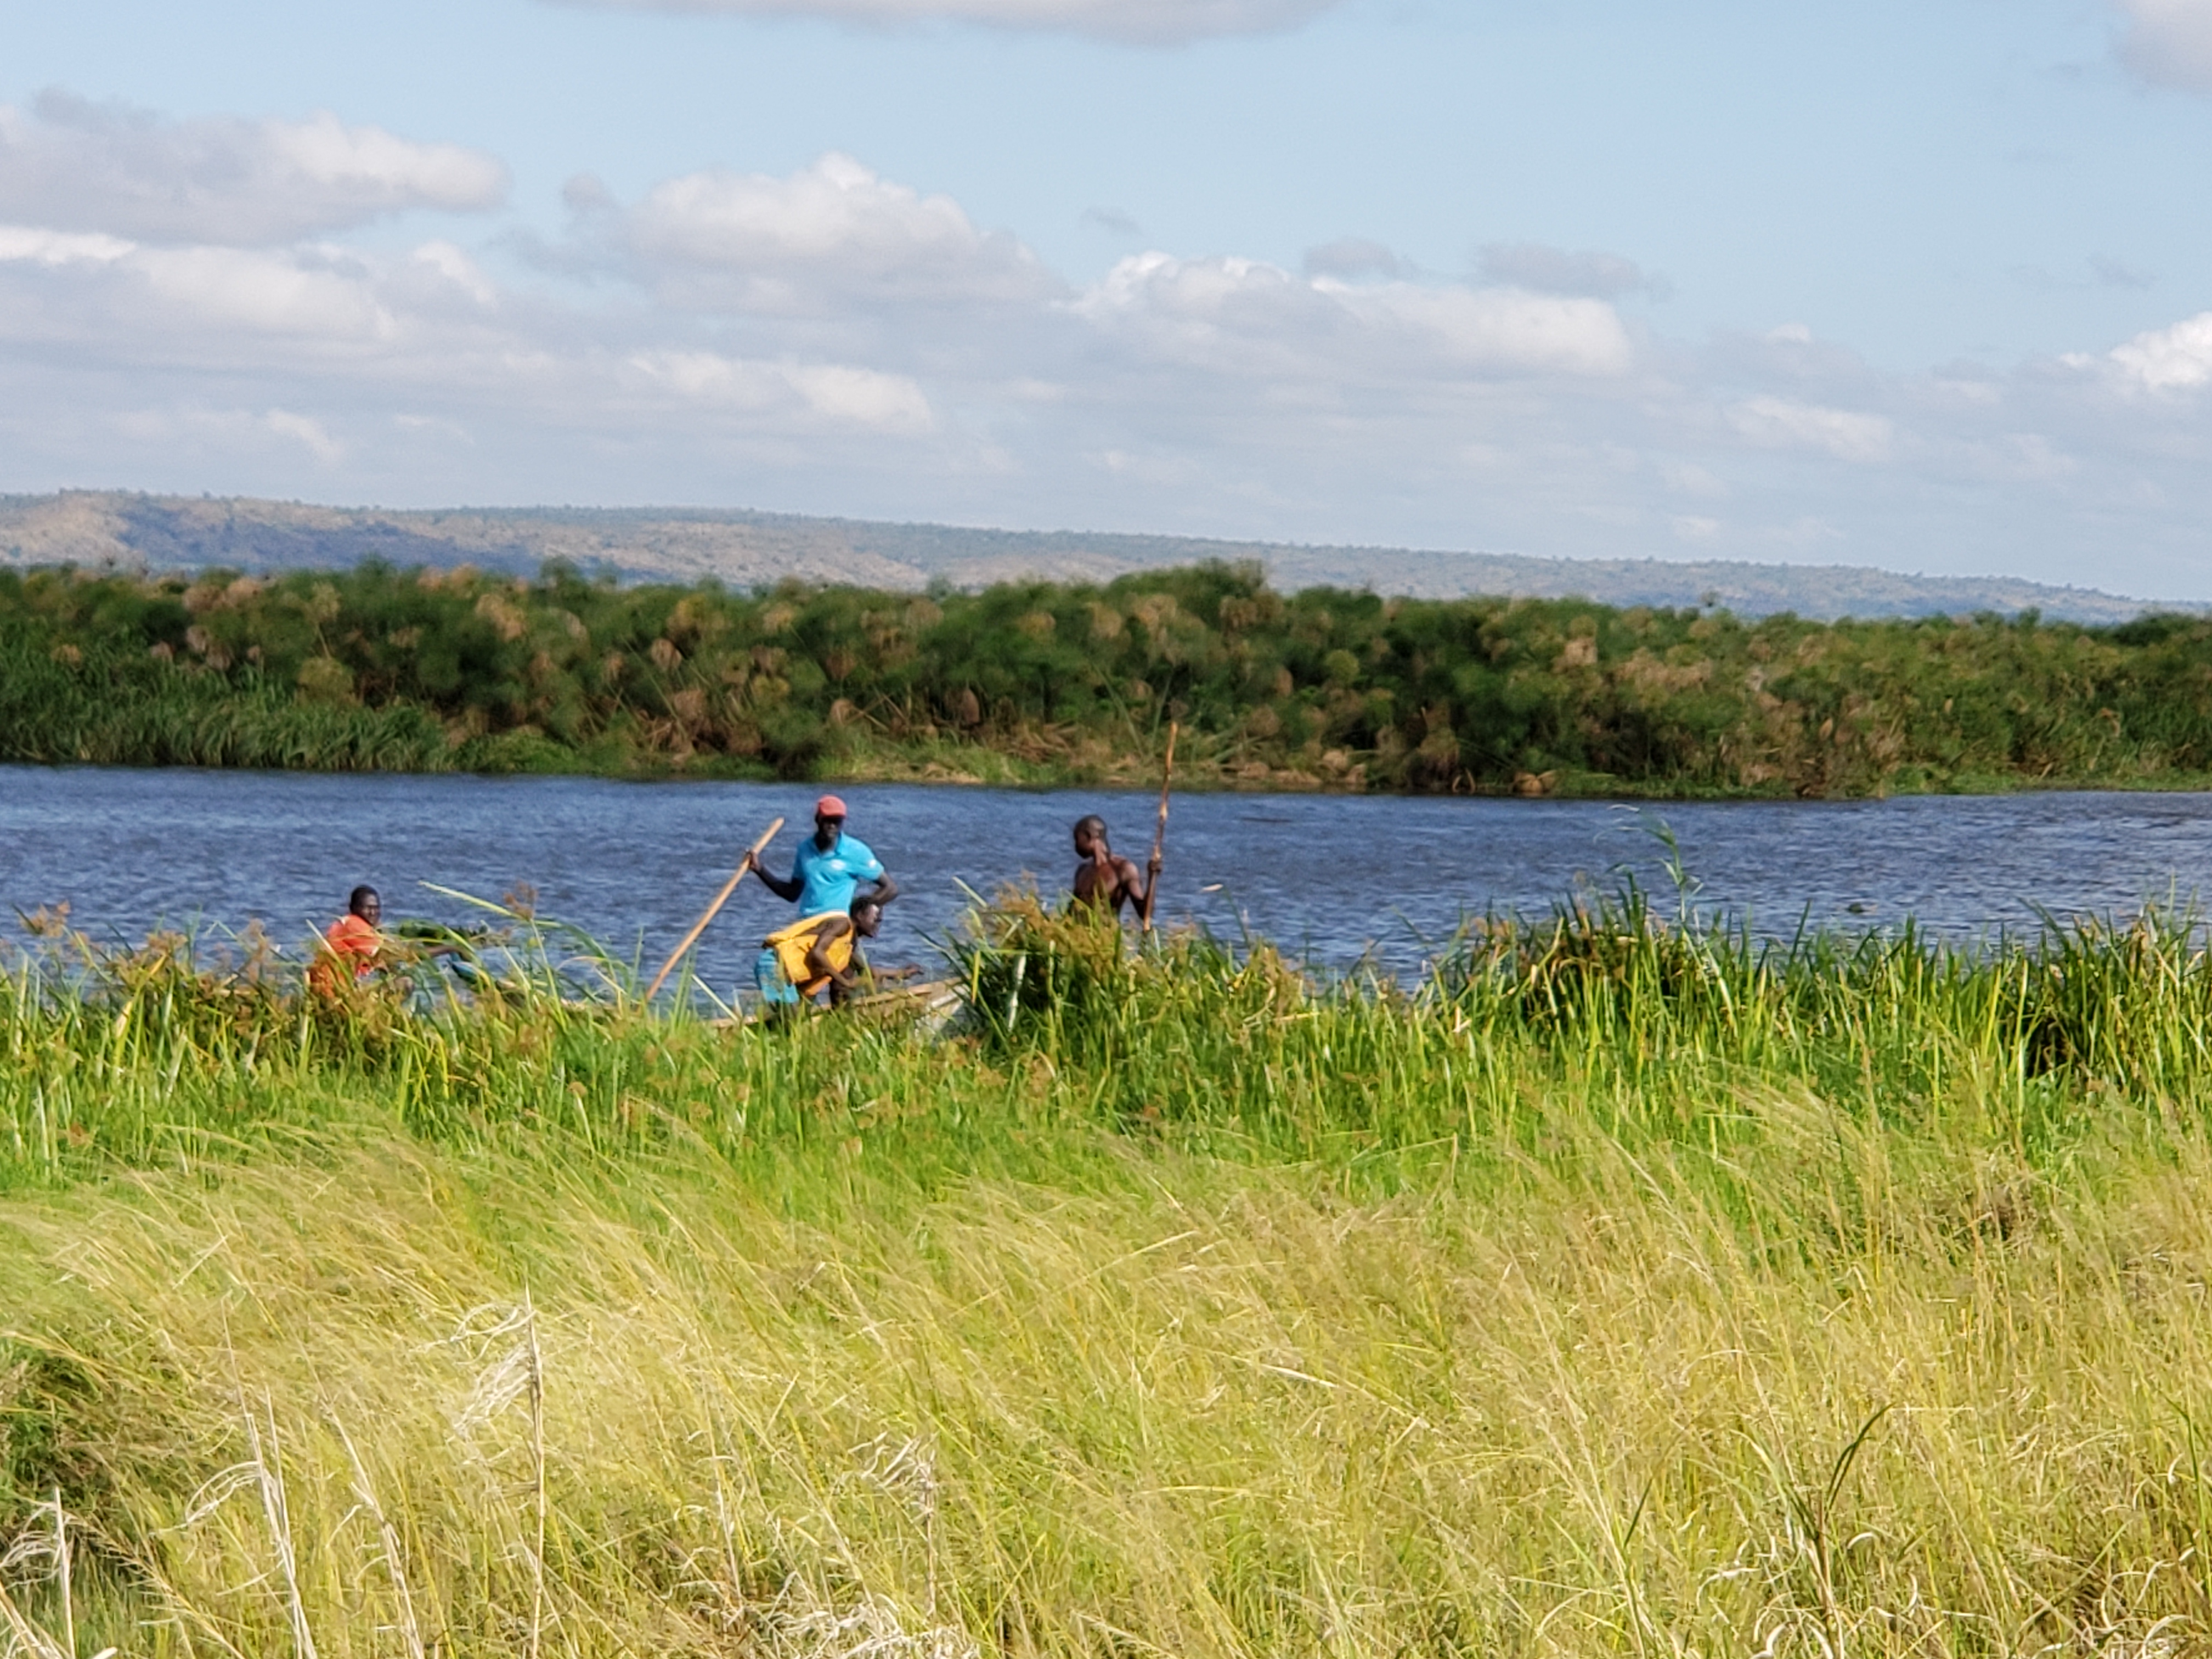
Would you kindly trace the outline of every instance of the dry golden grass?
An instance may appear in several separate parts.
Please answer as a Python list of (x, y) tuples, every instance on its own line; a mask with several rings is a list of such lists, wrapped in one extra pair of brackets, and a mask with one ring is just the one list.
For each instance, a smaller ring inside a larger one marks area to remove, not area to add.
[[(792, 1159), (779, 1179), (743, 1181), (706, 1152), (611, 1163), (442, 1152), (398, 1140), (9, 1200), (0, 1280), (15, 1373), (3, 1393), (17, 1478), (42, 1458), (73, 1528), (80, 1652), (434, 1654), (2144, 1654), (2198, 1651), (2209, 1625), (2201, 1432), (2212, 1375), (2212, 1159), (2202, 1133), (2130, 1112), (2054, 1168), (1966, 1132), (1905, 1136), (1798, 1094), (1749, 1091), (1728, 1152), (1624, 1141), (1564, 1106), (1547, 1124), (1560, 1155), (1432, 1165), (1392, 1191), (1320, 1166), (1255, 1168), (1070, 1133), (1064, 1180), (986, 1174), (927, 1190), (901, 1174), (892, 1139)], [(59, 1628), (50, 1553), (12, 1575), (24, 1632)]]
[(2081, 927), (2027, 951), (1966, 957), (1914, 941), (1813, 941), (1784, 957), (1630, 907), (1474, 932), (1425, 990), (1315, 989), (1278, 956), (1175, 940), (1144, 955), (1030, 905), (1002, 911), (959, 955), (967, 1033), (930, 1042), (888, 1018), (738, 1030), (538, 985), (410, 1014), (395, 996), (325, 1006), (254, 966), (205, 973), (181, 945), (18, 963), (0, 1006), (0, 1655), (467, 1656), (1468, 1655), (2185, 1655), (2212, 1646), (2204, 1424), (2211, 1420), (2212, 963), (2187, 926)]

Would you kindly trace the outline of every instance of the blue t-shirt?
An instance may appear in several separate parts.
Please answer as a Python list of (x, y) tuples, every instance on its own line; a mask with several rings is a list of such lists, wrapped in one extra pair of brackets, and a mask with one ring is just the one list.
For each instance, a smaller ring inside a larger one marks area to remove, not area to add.
[(860, 880), (880, 881), (884, 874), (884, 867), (864, 842), (842, 832), (830, 851), (823, 852), (811, 835), (802, 842), (795, 855), (790, 878), (803, 884), (798, 906), (802, 917), (830, 911), (848, 912)]

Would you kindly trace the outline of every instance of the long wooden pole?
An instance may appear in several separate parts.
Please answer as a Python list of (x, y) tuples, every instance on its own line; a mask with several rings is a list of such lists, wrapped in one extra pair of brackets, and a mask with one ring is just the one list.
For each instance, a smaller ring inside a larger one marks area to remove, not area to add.
[(685, 952), (690, 949), (734, 892), (747, 869), (784, 825), (784, 819), (777, 817), (753, 843), (748, 859), (741, 864), (684, 937), (653, 980), (646, 994), (646, 1001), (650, 1001)]
[(1176, 722), (1170, 721), (1164, 760), (1162, 785), (1142, 921), (1143, 932), (1149, 934), (1152, 930), (1159, 866), (1164, 857), (1164, 836), (1168, 820), (1173, 760), (1178, 727)]

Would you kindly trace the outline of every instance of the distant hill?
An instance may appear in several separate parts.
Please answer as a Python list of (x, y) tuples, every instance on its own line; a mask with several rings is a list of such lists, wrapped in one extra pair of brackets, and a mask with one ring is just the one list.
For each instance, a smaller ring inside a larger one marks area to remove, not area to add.
[(1023, 578), (1101, 580), (1134, 570), (1213, 560), (1259, 560), (1281, 590), (1332, 585), (1431, 599), (1492, 594), (1532, 597), (1578, 596), (1619, 605), (1687, 606), (1711, 601), (1747, 617), (1788, 611), (1814, 618), (2040, 610), (2046, 616), (2086, 622), (2122, 622), (2152, 608), (2139, 599), (2009, 578), (1923, 577), (1860, 567), (1545, 558), (1449, 551), (1236, 542), (1176, 537), (1061, 532), (1013, 532), (720, 510), (538, 508), (404, 511), (330, 507), (243, 498), (198, 498), (76, 491), (41, 496), (0, 496), (0, 561), (159, 569), (222, 567), (252, 571), (346, 566), (373, 556), (400, 566), (470, 564), (527, 574), (555, 557), (629, 579), (719, 580), (744, 587), (787, 578), (912, 590), (939, 580), (963, 589)]

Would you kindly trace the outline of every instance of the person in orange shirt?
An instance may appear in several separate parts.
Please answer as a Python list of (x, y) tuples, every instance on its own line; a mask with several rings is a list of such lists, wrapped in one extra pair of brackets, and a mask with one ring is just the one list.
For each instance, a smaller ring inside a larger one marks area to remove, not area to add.
[(313, 988), (325, 994), (334, 994), (341, 982), (340, 975), (349, 965), (355, 983), (368, 978), (386, 944), (380, 927), (381, 915), (380, 896), (374, 888), (361, 884), (349, 894), (348, 913), (326, 929), (308, 976)]

